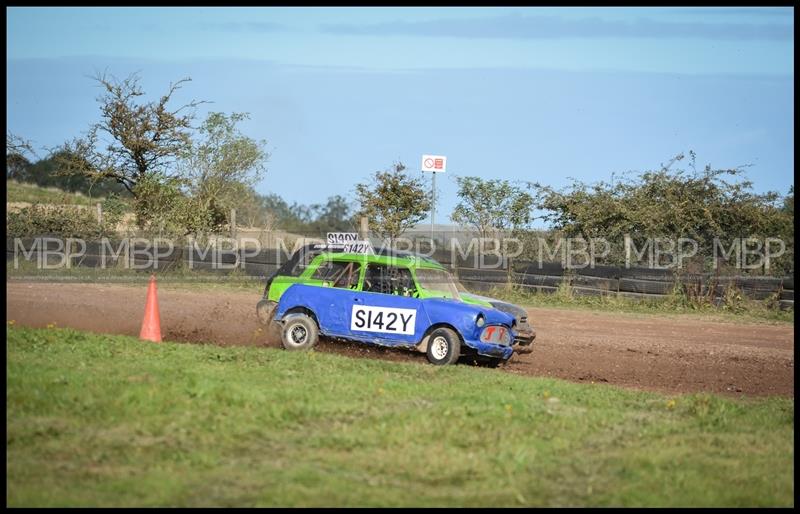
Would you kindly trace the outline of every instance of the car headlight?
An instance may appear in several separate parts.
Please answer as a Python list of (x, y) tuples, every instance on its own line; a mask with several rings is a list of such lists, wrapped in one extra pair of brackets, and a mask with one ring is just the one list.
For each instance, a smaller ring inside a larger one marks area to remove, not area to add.
[(485, 324), (485, 317), (481, 314), (479, 314), (476, 320), (476, 325), (479, 327), (483, 327)]

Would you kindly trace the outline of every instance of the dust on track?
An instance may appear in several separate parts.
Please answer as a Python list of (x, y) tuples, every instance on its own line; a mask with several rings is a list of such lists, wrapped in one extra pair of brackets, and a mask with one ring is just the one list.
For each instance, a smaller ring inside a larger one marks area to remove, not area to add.
[[(523, 375), (559, 378), (577, 382), (602, 383), (669, 393), (711, 392), (739, 396), (794, 396), (794, 326), (724, 322), (672, 316), (636, 315), (579, 310), (530, 308), (528, 312), (538, 332), (532, 354), (514, 356), (510, 362), (498, 370)], [(146, 281), (139, 285), (33, 282), (7, 281), (7, 319), (24, 326), (44, 327), (50, 324), (101, 333), (138, 335), (144, 310)], [(255, 316), (255, 305), (262, 291), (241, 292), (185, 290), (160, 287), (158, 295), (163, 339), (181, 342), (280, 347), (274, 331), (269, 338)], [(317, 347), (321, 351), (355, 357), (426, 363), (425, 355), (412, 352), (322, 339)]]

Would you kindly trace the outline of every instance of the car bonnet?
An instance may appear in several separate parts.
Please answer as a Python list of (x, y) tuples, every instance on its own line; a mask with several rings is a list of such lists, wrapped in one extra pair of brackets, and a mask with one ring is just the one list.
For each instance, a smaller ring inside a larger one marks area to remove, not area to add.
[(516, 318), (512, 315), (493, 308), (484, 307), (465, 303), (457, 300), (442, 298), (428, 298), (423, 300), (423, 303), (429, 305), (446, 306), (447, 308), (460, 310), (461, 312), (476, 315), (480, 313), (484, 315), (486, 324), (505, 324), (511, 327)]

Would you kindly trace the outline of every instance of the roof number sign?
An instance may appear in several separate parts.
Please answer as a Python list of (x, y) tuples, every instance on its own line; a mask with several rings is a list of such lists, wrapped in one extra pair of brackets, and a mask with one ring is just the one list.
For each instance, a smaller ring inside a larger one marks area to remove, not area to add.
[(340, 232), (327, 232), (327, 245), (332, 248), (340, 249), (345, 253), (354, 253), (373, 254), (374, 251), (370, 242), (359, 239), (359, 235), (356, 233)]
[(371, 243), (368, 241), (357, 241), (350, 243), (345, 243), (343, 246), (343, 253), (352, 253), (373, 254), (374, 252)]
[(352, 243), (358, 241), (359, 237), (357, 233), (353, 232), (327, 232), (327, 243), (330, 245)]

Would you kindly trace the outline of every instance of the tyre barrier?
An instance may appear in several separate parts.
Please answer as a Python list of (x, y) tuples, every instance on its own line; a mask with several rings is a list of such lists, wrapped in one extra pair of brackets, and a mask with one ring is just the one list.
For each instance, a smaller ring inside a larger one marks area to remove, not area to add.
[(560, 286), (565, 280), (565, 277), (561, 276), (537, 275), (532, 275), (514, 274), (513, 280), (515, 284), (530, 286), (544, 286), (556, 288)]
[(250, 276), (259, 277), (268, 277), (277, 270), (277, 266), (272, 265), (268, 265), (257, 263), (253, 263), (246, 261), (242, 267), (245, 273)]
[(620, 267), (618, 271), (617, 277), (621, 279), (657, 281), (664, 282), (670, 282), (674, 280), (674, 274), (673, 270), (667, 269), (654, 269), (639, 267), (624, 268)]
[(783, 280), (782, 278), (770, 277), (740, 277), (734, 278), (734, 282), (739, 286), (762, 290), (776, 290), (782, 286)]
[(674, 287), (674, 282), (665, 282), (625, 278), (621, 278), (619, 281), (619, 292), (625, 292), (646, 294), (665, 295), (670, 294)]
[(541, 293), (552, 294), (558, 291), (558, 287), (544, 286), (531, 285), (525, 284), (518, 284), (514, 286), (528, 293)]
[(575, 275), (572, 280), (572, 285), (575, 287), (583, 287), (616, 292), (619, 285), (619, 280), (614, 278), (606, 278), (593, 276)]
[(559, 276), (563, 275), (565, 270), (564, 269), (560, 262), (542, 262), (540, 266), (537, 262), (520, 261), (512, 263), (513, 271), (526, 275), (536, 275)]
[[(651, 299), (672, 293), (676, 278), (686, 288), (686, 293), (723, 298), (728, 287), (736, 287), (745, 297), (764, 300), (778, 295), (782, 308), (793, 308), (793, 293), (794, 277), (743, 276), (679, 273), (677, 278), (673, 269), (628, 268), (609, 266), (599, 266), (565, 270), (560, 262), (513, 261), (511, 277), (506, 269), (478, 269), (470, 267), (475, 259), (459, 259), (468, 265), (455, 269), (461, 281), (483, 291), (508, 283), (510, 277), (512, 284), (525, 290), (546, 293), (556, 291), (566, 279), (579, 295), (593, 295), (619, 291), (620, 296), (644, 299)], [(75, 254), (70, 263), (71, 267), (97, 268), (102, 266), (132, 268), (138, 271), (155, 271), (173, 268), (180, 261), (187, 265), (190, 261), (193, 269), (218, 272), (222, 274), (230, 273), (228, 266), (237, 262), (237, 255), (229, 250), (215, 255), (210, 247), (174, 247), (167, 253), (168, 247), (154, 248), (152, 244), (133, 240), (111, 240), (106, 242), (86, 241), (83, 255)], [(240, 248), (240, 270), (253, 277), (268, 277), (290, 257), (284, 250), (269, 248), (254, 254), (243, 255), (249, 250)], [(7, 238), (7, 264), (16, 260), (37, 262), (40, 252), (33, 250), (36, 238)], [(55, 266), (62, 265), (64, 261), (59, 254), (50, 253), (48, 264)], [(447, 267), (451, 258), (448, 252), (436, 259)], [(55, 253), (59, 245), (50, 240), (47, 249)], [(157, 249), (159, 253), (157, 264), (149, 259)], [(66, 238), (54, 237), (64, 248)], [(129, 245), (129, 253), (124, 252), (126, 241)], [(130, 257), (130, 261), (126, 267), (125, 259)], [(113, 252), (121, 252), (116, 259)]]
[(585, 287), (572, 287), (572, 293), (576, 296), (612, 296), (617, 294), (616, 291), (610, 291), (601, 289)]
[(509, 281), (508, 272), (505, 270), (478, 270), (467, 268), (458, 268), (458, 276), (460, 281), (476, 281), (494, 283), (505, 283)]
[(620, 267), (597, 265), (594, 267), (579, 268), (572, 271), (578, 276), (584, 276), (608, 279), (616, 279), (619, 277)]
[(461, 282), (467, 289), (471, 291), (482, 292), (487, 292), (491, 290), (496, 287), (496, 283), (490, 283), (478, 281), (472, 281), (462, 280)]
[(443, 261), (435, 258), (435, 254), (432, 258), (442, 264), (447, 263), (459, 268), (466, 268), (477, 269), (482, 267), (491, 269), (500, 268), (505, 268), (505, 262), (502, 257), (492, 254), (486, 254), (482, 255), (471, 255), (464, 257), (460, 255), (456, 255), (454, 260), (451, 261), (449, 257)]

